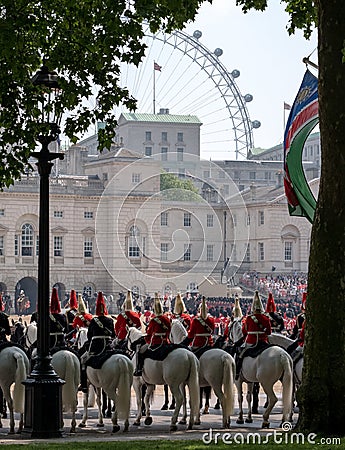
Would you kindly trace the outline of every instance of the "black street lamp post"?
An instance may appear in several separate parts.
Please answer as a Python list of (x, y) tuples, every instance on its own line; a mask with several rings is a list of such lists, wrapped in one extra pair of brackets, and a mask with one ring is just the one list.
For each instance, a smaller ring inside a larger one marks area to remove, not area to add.
[[(63, 159), (63, 154), (50, 152), (48, 148), (49, 144), (57, 139), (60, 129), (57, 121), (50, 122), (49, 115), (44, 117), (44, 106), (42, 101), (42, 116), (45, 129), (38, 139), (42, 147), (40, 152), (35, 152), (31, 155), (38, 160), (36, 164), (40, 175), (39, 240), (38, 274), (37, 325), (37, 354), (34, 367), (30, 375), (23, 383), (25, 387), (25, 399), (24, 432), (29, 434), (34, 438), (54, 438), (62, 436), (62, 386), (65, 382), (58, 377), (51, 364), (51, 356), (49, 350), (49, 296), (50, 292), (49, 271), (49, 178), (53, 164), (55, 158)], [(33, 84), (41, 86), (48, 94), (48, 102), (51, 101), (51, 93), (59, 88), (55, 72), (49, 72), (47, 67), (43, 66), (32, 79)], [(47, 111), (51, 111), (51, 107), (46, 105)], [(42, 99), (47, 97), (42, 94)]]

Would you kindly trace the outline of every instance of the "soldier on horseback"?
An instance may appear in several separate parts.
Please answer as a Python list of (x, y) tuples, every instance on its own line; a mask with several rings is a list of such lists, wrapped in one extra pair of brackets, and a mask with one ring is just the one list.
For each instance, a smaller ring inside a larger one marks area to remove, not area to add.
[(74, 330), (73, 326), (73, 322), (77, 314), (78, 307), (78, 303), (77, 299), (76, 292), (73, 288), (71, 291), (69, 300), (66, 311), (67, 323), (67, 327), (66, 332), (69, 333), (73, 330)]
[(2, 301), (0, 303), (0, 343), (2, 342), (6, 342), (8, 341), (7, 336), (11, 336), (11, 330), (9, 321), (9, 317), (4, 311), (4, 307)]
[(200, 307), (200, 311), (198, 315), (193, 318), (190, 328), (188, 332), (188, 337), (185, 341), (184, 344), (190, 343), (192, 351), (199, 357), (205, 351), (213, 346), (213, 336), (215, 325), (215, 321), (214, 317), (208, 314), (208, 310), (205, 297), (203, 295)]
[(67, 327), (67, 322), (66, 315), (61, 313), (61, 308), (57, 290), (56, 288), (53, 288), (51, 297), (50, 310), (49, 320), (50, 326), (50, 349), (56, 348), (60, 349), (66, 347), (65, 334)]
[(268, 337), (271, 333), (271, 325), (269, 316), (265, 314), (262, 303), (259, 297), (258, 291), (255, 291), (252, 307), (252, 314), (246, 317), (245, 322), (243, 320), (242, 331), (245, 341), (242, 346), (242, 350), (236, 361), (236, 379), (238, 378), (242, 365), (246, 350), (250, 347), (256, 347), (263, 344), (268, 344)]
[(175, 300), (174, 311), (173, 319), (176, 319), (180, 321), (186, 329), (188, 331), (190, 327), (191, 323), (191, 318), (189, 314), (188, 315), (187, 310), (180, 293), (178, 293)]
[[(293, 357), (294, 362), (298, 362), (296, 360), (300, 358), (304, 346), (305, 328), (305, 321), (306, 323), (305, 314), (305, 310), (307, 295), (305, 291), (302, 298), (301, 313), (297, 316), (296, 321), (291, 338), (296, 340), (285, 350)], [(298, 354), (294, 351), (300, 347)]]
[(70, 340), (72, 337), (72, 346), (75, 346), (75, 340), (77, 336), (77, 332), (79, 328), (88, 328), (89, 325), (93, 317), (88, 311), (84, 302), (81, 294), (79, 292), (78, 297), (78, 307), (77, 312), (71, 326), (72, 330), (66, 334), (66, 339)]
[(96, 304), (96, 316), (98, 317), (93, 317), (89, 324), (87, 337), (89, 342), (89, 356), (98, 356), (106, 351), (111, 350), (111, 343), (115, 336), (114, 322), (112, 318), (108, 314), (107, 308), (103, 296), (102, 292), (98, 292)]
[(154, 315), (151, 319), (148, 325), (146, 332), (145, 340), (148, 345), (148, 348), (143, 354), (140, 350), (141, 345), (138, 345), (136, 351), (137, 360), (136, 363), (136, 369), (133, 376), (141, 376), (145, 357), (149, 356), (151, 352), (156, 351), (164, 345), (170, 343), (169, 339), (169, 335), (171, 330), (171, 321), (169, 317), (163, 312), (163, 307), (157, 293), (155, 293), (154, 308)]
[(128, 330), (128, 327), (134, 327), (140, 330), (142, 325), (140, 318), (140, 314), (134, 310), (133, 303), (132, 294), (130, 290), (128, 290), (126, 299), (123, 305), (124, 309), (117, 317), (115, 325), (115, 334), (119, 342), (118, 345), (122, 348), (125, 342)]
[(270, 291), (268, 298), (266, 308), (266, 313), (268, 313), (270, 317), (271, 325), (272, 332), (281, 333), (284, 329), (285, 326), (283, 317), (279, 314), (276, 311), (276, 307), (272, 293)]

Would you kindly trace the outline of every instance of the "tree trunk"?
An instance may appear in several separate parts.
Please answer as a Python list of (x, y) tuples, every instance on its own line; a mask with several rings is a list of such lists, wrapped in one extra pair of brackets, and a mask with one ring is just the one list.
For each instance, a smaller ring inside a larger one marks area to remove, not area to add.
[(306, 318), (306, 334), (304, 360), (303, 383), (298, 396), (300, 407), (299, 428), (304, 431), (324, 433), (330, 435), (343, 435), (345, 420), (345, 65), (342, 61), (345, 33), (345, 0), (318, 0), (319, 60), (319, 111), (322, 157), (322, 169), (318, 202), (312, 230), (308, 283), (308, 292)]

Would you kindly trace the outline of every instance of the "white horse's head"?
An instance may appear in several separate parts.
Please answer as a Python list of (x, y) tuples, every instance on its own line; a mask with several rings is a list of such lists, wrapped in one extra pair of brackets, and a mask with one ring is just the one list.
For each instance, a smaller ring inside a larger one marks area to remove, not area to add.
[(144, 334), (138, 329), (134, 327), (130, 327), (129, 326), (127, 335), (128, 345), (128, 349), (132, 351), (133, 350), (135, 350), (136, 343), (140, 343), (140, 341), (144, 336)]
[(242, 319), (238, 318), (236, 319), (234, 319), (230, 327), (229, 328), (229, 336), (230, 338), (234, 343), (239, 341), (243, 336), (242, 329)]
[(25, 332), (25, 347), (29, 350), (32, 346), (37, 340), (37, 323), (34, 321), (27, 325)]
[(188, 334), (186, 329), (181, 322), (177, 319), (173, 319), (172, 322), (171, 328), (170, 335), (169, 337), (172, 343), (178, 344), (180, 343), (186, 338)]

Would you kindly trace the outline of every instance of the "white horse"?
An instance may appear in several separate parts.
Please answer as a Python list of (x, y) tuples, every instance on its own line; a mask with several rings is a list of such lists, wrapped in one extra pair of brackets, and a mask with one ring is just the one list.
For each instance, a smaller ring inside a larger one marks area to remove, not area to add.
[(75, 433), (76, 429), (76, 419), (75, 415), (77, 410), (78, 402), (78, 388), (80, 380), (80, 363), (78, 357), (72, 352), (68, 350), (61, 350), (53, 354), (51, 362), (54, 369), (57, 374), (65, 383), (62, 387), (62, 403), (64, 412), (71, 412), (72, 416), (70, 433)]
[[(147, 385), (147, 390), (145, 396), (145, 406), (146, 412), (145, 425), (149, 425), (153, 422), (150, 413), (150, 401), (155, 385), (168, 385), (175, 399), (175, 408), (171, 420), (170, 431), (177, 431), (177, 418), (185, 397), (185, 386), (187, 385), (189, 390), (190, 410), (188, 429), (192, 429), (199, 412), (200, 397), (199, 390), (199, 362), (193, 353), (186, 349), (178, 348), (170, 352), (166, 358), (162, 361), (158, 361), (145, 357), (142, 377), (134, 377), (133, 386), (136, 394), (138, 410), (137, 418), (135, 423), (139, 426), (141, 417), (141, 393), (142, 379)], [(134, 327), (130, 327), (128, 333), (128, 348), (132, 349), (134, 343), (138, 341), (143, 337), (143, 333)]]
[[(25, 381), (29, 373), (29, 361), (24, 351), (17, 347), (13, 346), (11, 347), (6, 347), (0, 351), (0, 386), (3, 392), (4, 397), (7, 402), (10, 414), (10, 434), (14, 434), (15, 423), (14, 416), (14, 411), (20, 414), (19, 426), (18, 430), (19, 434), (23, 428), (25, 389), (22, 382)], [(14, 382), (13, 395), (13, 398), (11, 394), (11, 387)], [(1, 416), (0, 418), (0, 428), (2, 427)]]
[[(297, 389), (299, 387), (302, 381), (303, 359), (303, 347), (298, 346), (295, 351), (293, 356), (296, 355), (293, 359), (294, 363), (294, 381)], [(279, 333), (273, 333), (268, 336), (269, 343), (280, 346), (286, 350), (290, 345), (294, 343), (294, 341), (288, 337)]]
[[(103, 422), (102, 405), (102, 396), (101, 391), (102, 389), (113, 402), (115, 407), (112, 413), (113, 433), (117, 432), (121, 429), (118, 423), (118, 419), (124, 419), (124, 432), (127, 432), (129, 428), (129, 422), (131, 395), (131, 388), (133, 381), (133, 372), (134, 370), (132, 362), (125, 356), (120, 354), (114, 354), (102, 364), (101, 369), (94, 369), (88, 365), (87, 370), (87, 376), (89, 381), (96, 389), (98, 410), (99, 422), (96, 426), (104, 426)], [(85, 427), (88, 417), (87, 407), (88, 401), (88, 393), (84, 394), (84, 414), (79, 427)]]
[[(263, 417), (262, 428), (269, 428), (269, 416), (278, 399), (275, 394), (273, 387), (279, 379), (282, 383), (282, 396), (283, 410), (282, 423), (288, 421), (291, 415), (293, 388), (293, 366), (292, 359), (288, 353), (282, 348), (277, 346), (266, 348), (260, 355), (254, 358), (248, 356), (243, 358), (242, 366), (239, 378), (235, 382), (238, 392), (239, 412), (239, 419), (243, 421), (243, 399), (242, 382), (259, 382), (268, 398), (268, 405), (264, 412)], [(234, 335), (234, 342), (238, 341), (242, 335), (242, 328), (241, 321), (234, 321), (233, 331)], [(247, 395), (250, 411), (251, 405), (251, 394)]]
[[(199, 386), (202, 387), (210, 386), (214, 391), (221, 404), (223, 420), (223, 428), (230, 428), (231, 413), (233, 413), (234, 403), (233, 386), (235, 374), (235, 363), (233, 357), (222, 349), (213, 348), (203, 353), (199, 360), (200, 365), (199, 376)], [(175, 343), (181, 343), (187, 335), (187, 331), (183, 325), (178, 319), (173, 319), (170, 336), (171, 341)], [(196, 424), (200, 424), (200, 410), (199, 408)]]
[[(72, 416), (70, 433), (74, 433), (76, 430), (76, 420), (75, 416), (78, 404), (78, 388), (80, 380), (80, 363), (78, 357), (72, 352), (68, 350), (60, 350), (52, 355), (51, 363), (55, 371), (60, 378), (65, 381), (62, 387), (62, 403), (64, 412), (71, 412)], [(30, 352), (31, 351), (31, 347), (37, 340), (37, 322), (32, 322), (27, 326), (25, 336), (25, 344)], [(32, 357), (34, 357), (36, 353), (36, 347), (32, 353)]]

